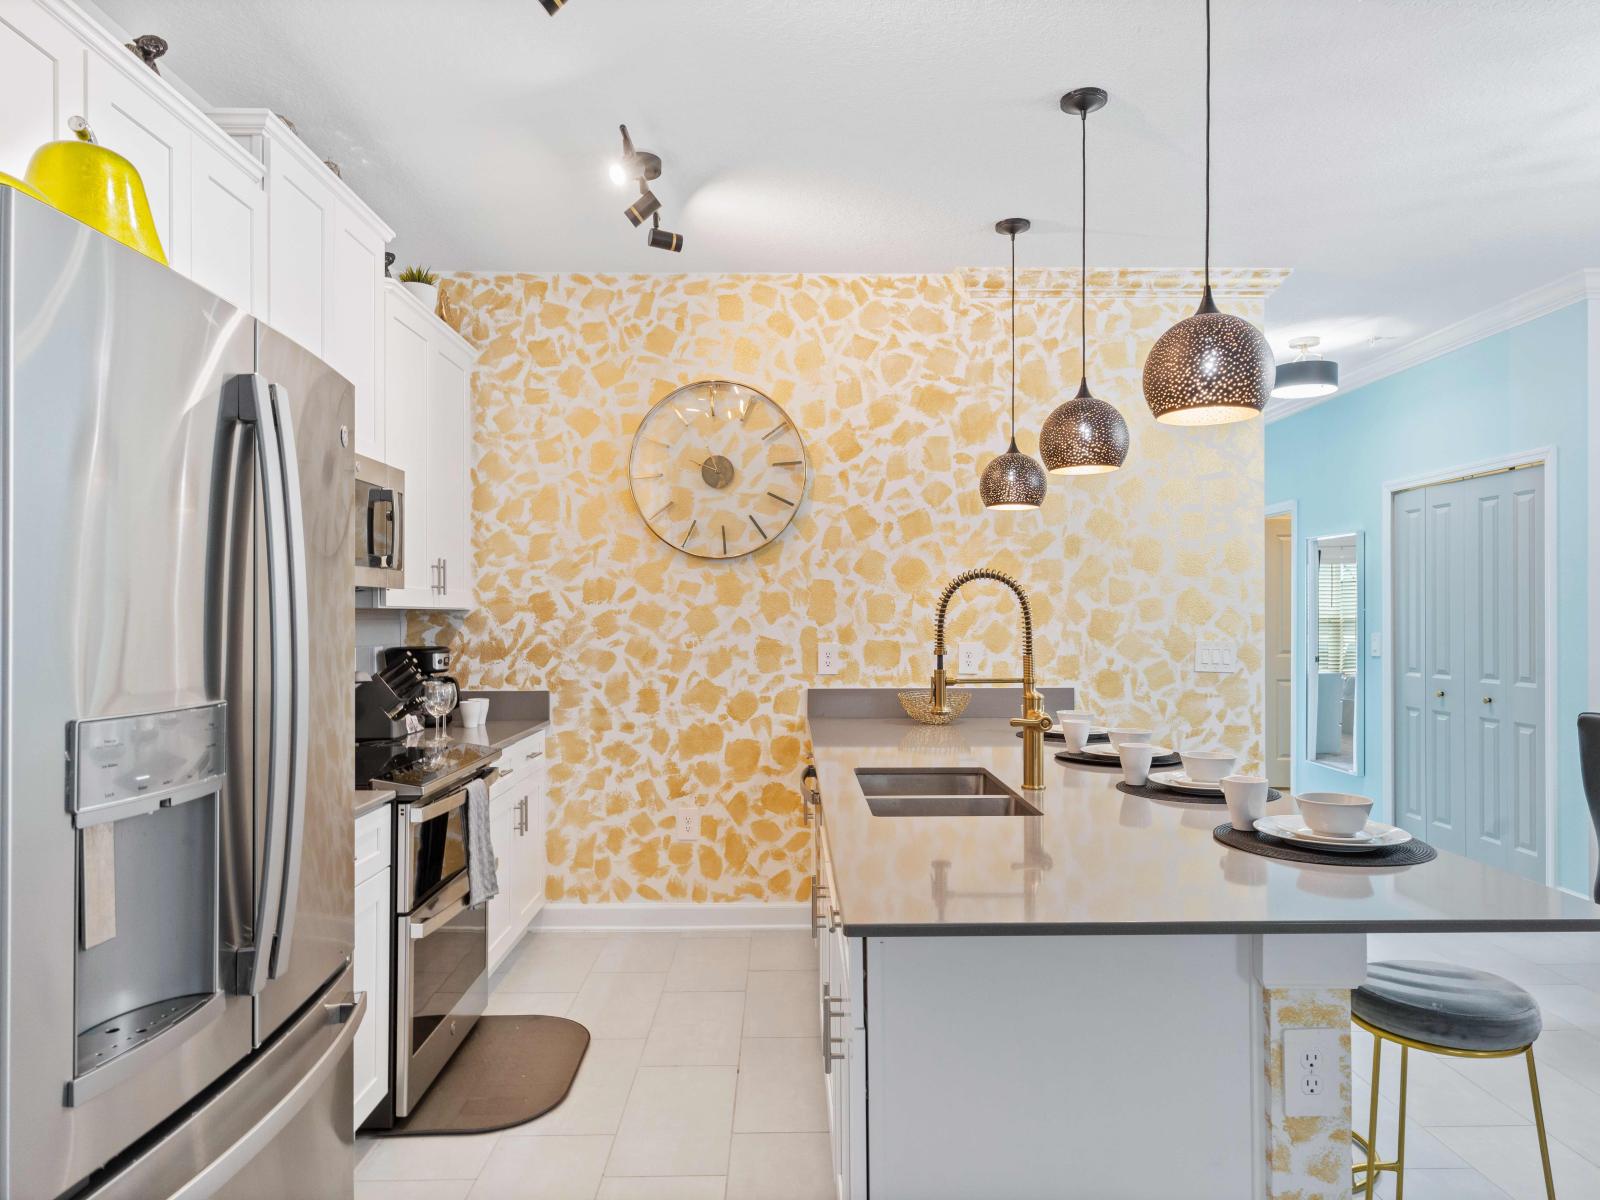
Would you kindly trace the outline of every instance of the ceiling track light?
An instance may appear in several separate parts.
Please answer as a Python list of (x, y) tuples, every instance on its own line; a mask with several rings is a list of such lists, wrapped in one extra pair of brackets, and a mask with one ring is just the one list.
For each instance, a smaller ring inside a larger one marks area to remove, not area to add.
[(682, 235), (660, 229), (659, 214), (654, 214), (653, 219), (653, 226), (647, 238), (647, 243), (650, 247), (673, 252), (681, 252), (683, 245)]
[(1011, 244), (1010, 329), (1011, 351), (1011, 429), (1009, 447), (985, 466), (980, 478), (980, 497), (985, 509), (1001, 511), (1039, 509), (1046, 493), (1048, 481), (1045, 472), (1037, 460), (1019, 450), (1015, 439), (1016, 417), (1016, 337), (1015, 314), (1016, 287), (1015, 244), (1017, 234), (1028, 230), (1032, 223), (1024, 218), (1007, 218), (996, 223), (996, 232), (1009, 236)]
[(1129, 430), (1123, 417), (1113, 405), (1092, 395), (1087, 382), (1088, 355), (1087, 344), (1087, 165), (1086, 132), (1088, 115), (1106, 105), (1108, 95), (1102, 88), (1086, 87), (1072, 90), (1060, 99), (1061, 110), (1080, 116), (1081, 217), (1080, 246), (1080, 352), (1082, 368), (1079, 388), (1075, 396), (1057, 406), (1045, 420), (1040, 433), (1040, 455), (1048, 472), (1060, 475), (1104, 474), (1122, 467), (1129, 447)]
[(1277, 365), (1272, 396), (1281, 399), (1299, 399), (1320, 397), (1333, 394), (1339, 387), (1339, 370), (1336, 362), (1323, 358), (1314, 351), (1321, 339), (1312, 335), (1292, 339), (1289, 346), (1298, 352), (1294, 360)]
[(563, 8), (567, 0), (538, 0), (549, 16), (554, 16)]
[(1248, 320), (1219, 312), (1214, 301), (1209, 275), (1211, 186), (1211, 29), (1210, 0), (1205, 2), (1205, 263), (1203, 295), (1196, 314), (1175, 324), (1160, 337), (1146, 359), (1142, 387), (1148, 407), (1159, 422), (1180, 425), (1206, 425), (1227, 423), (1257, 417), (1265, 406), (1273, 385), (1273, 355), (1263, 335)]
[(641, 180), (639, 198), (625, 210), (625, 215), (634, 227), (638, 227), (657, 213), (661, 206), (659, 200)]

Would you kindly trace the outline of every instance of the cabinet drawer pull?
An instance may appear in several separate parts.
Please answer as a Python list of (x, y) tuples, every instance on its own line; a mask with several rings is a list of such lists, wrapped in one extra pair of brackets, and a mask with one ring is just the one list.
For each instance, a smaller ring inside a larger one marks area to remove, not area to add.
[(821, 1049), (825, 1074), (831, 1074), (832, 1062), (843, 1061), (846, 1055), (834, 1052), (833, 1047), (845, 1045), (845, 1039), (833, 1036), (831, 1023), (833, 1019), (847, 1017), (846, 1002), (844, 998), (834, 997), (830, 994), (830, 985), (824, 981), (821, 988), (822, 1044)]

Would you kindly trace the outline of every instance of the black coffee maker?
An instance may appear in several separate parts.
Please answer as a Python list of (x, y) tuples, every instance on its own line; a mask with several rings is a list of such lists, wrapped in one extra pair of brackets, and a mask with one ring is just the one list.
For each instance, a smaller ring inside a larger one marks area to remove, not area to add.
[(459, 707), (460, 684), (449, 674), (450, 652), (446, 647), (420, 645), (379, 648), (376, 652), (376, 670), (371, 678), (357, 682), (355, 694), (355, 732), (358, 741), (397, 739), (418, 731), (419, 727), (406, 719), (420, 714), (424, 679), (443, 679), (455, 685)]

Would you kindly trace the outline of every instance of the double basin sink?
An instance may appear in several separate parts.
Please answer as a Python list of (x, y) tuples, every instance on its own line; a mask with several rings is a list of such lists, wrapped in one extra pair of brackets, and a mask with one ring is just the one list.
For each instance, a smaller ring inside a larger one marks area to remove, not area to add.
[(857, 768), (855, 774), (870, 811), (879, 817), (1016, 816), (1039, 816), (1041, 812), (985, 768), (973, 766), (953, 767), (885, 767)]

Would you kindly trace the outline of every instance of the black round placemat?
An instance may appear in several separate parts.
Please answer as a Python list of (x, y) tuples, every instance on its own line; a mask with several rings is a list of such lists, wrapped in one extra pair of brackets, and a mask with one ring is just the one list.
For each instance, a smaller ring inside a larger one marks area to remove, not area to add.
[[(1114, 756), (1108, 758), (1103, 756), (1081, 754), (1073, 751), (1063, 750), (1054, 755), (1056, 760), (1072, 764), (1111, 768), (1120, 771), (1121, 767), (1120, 760)], [(1151, 764), (1152, 768), (1181, 765), (1180, 755), (1175, 752), (1168, 755), (1155, 758)]]
[(1256, 833), (1235, 830), (1230, 823), (1217, 826), (1213, 831), (1213, 838), (1228, 847), (1265, 857), (1300, 863), (1353, 867), (1411, 866), (1429, 862), (1438, 857), (1438, 851), (1427, 843), (1415, 838), (1403, 844), (1360, 854), (1315, 851)]
[[(1213, 794), (1186, 793), (1160, 786), (1133, 786), (1121, 781), (1116, 785), (1119, 790), (1127, 794), (1160, 801), (1197, 804), (1221, 805), (1225, 803), (1225, 798), (1221, 793)], [(1282, 798), (1282, 793), (1275, 789), (1268, 789), (1268, 801), (1275, 801)]]

